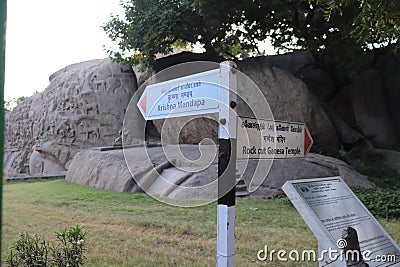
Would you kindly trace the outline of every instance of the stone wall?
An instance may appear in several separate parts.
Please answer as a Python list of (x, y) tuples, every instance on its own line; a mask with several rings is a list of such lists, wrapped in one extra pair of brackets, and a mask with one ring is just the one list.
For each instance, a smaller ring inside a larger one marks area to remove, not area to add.
[(111, 62), (107, 59), (89, 61), (71, 65), (56, 72), (50, 76), (50, 84), (45, 90), (28, 98), (20, 104), (6, 116), (4, 170), (8, 173), (40, 173), (66, 170), (75, 154), (83, 148), (112, 145), (114, 140), (119, 136), (126, 108), (133, 94), (137, 88), (136, 78), (131, 68)]

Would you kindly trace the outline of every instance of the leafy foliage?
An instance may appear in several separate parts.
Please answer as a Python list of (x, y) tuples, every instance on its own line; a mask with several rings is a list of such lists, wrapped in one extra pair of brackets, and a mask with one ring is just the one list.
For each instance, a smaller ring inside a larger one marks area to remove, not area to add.
[(343, 160), (356, 169), (360, 173), (368, 176), (369, 180), (375, 183), (378, 188), (387, 189), (395, 189), (400, 190), (400, 174), (395, 170), (386, 165), (385, 160), (385, 156), (374, 152), (362, 149), (354, 149), (348, 152), (343, 152), (339, 154), (339, 158)]
[(62, 229), (55, 234), (57, 238), (57, 243), (52, 243), (46, 242), (43, 237), (36, 234), (32, 236), (27, 232), (25, 234), (21, 234), (21, 238), (16, 242), (14, 247), (11, 248), (10, 253), (7, 259), (7, 263), (12, 267), (27, 266), (43, 266), (41, 267), (52, 266), (64, 267), (68, 266), (73, 267), (78, 267), (83, 265), (84, 239), (86, 235), (86, 232), (82, 230), (79, 224), (73, 227)]
[(8, 100), (4, 100), (4, 109), (5, 113), (7, 113), (11, 111), (15, 106), (23, 102), (26, 98), (25, 96), (22, 96), (18, 98), (13, 98)]
[[(109, 37), (118, 44), (119, 51), (108, 51), (112, 57), (119, 61), (126, 61), (125, 63), (136, 65), (139, 63), (146, 64), (152, 61), (157, 53), (168, 53), (172, 51), (172, 45), (179, 40), (193, 40), (188, 29), (194, 24), (198, 17), (184, 1), (174, 0), (173, 1), (165, 0), (160, 1), (156, 0), (144, 1), (146, 0), (135, 0), (122, 2), (125, 12), (125, 18), (121, 19), (116, 16), (112, 16), (110, 21), (103, 26), (104, 30), (108, 33)], [(129, 57), (125, 57), (128, 52)]]
[(369, 189), (353, 188), (358, 197), (374, 216), (386, 219), (400, 219), (400, 174), (395, 170), (386, 165), (385, 156), (374, 152), (373, 151), (360, 148), (355, 148), (347, 152), (343, 147), (337, 151), (327, 151), (320, 147), (316, 147), (312, 152), (332, 156), (340, 159), (346, 162), (360, 173), (367, 176), (369, 180), (375, 183), (378, 189)]
[(48, 245), (43, 238), (36, 234), (32, 236), (27, 232), (23, 234), (22, 233), (20, 238), (12, 249), (8, 258), (8, 262), (9, 266), (13, 267), (20, 266), (48, 266), (48, 254), (49, 250)]
[(354, 21), (352, 25), (353, 30), (350, 33), (353, 38), (361, 45), (365, 48), (371, 46), (380, 46), (390, 44), (394, 44), (394, 48), (398, 49), (400, 45), (398, 41), (400, 36), (400, 2), (396, 0), (360, 0), (356, 1), (342, 0), (319, 0), (320, 3), (325, 5), (325, 15), (328, 21), (330, 20), (332, 15), (336, 12), (343, 16), (343, 8), (348, 7), (352, 2), (356, 2), (358, 5), (357, 12), (354, 17)]
[(378, 190), (366, 192), (361, 192), (357, 193), (359, 198), (373, 215), (381, 218), (388, 219), (400, 219), (400, 189), (378, 189)]
[(230, 1), (180, 0), (169, 1), (165, 0), (123, 0), (122, 4), (125, 10), (125, 17), (112, 16), (111, 20), (103, 26), (104, 30), (118, 46), (117, 51), (107, 50), (110, 56), (120, 62), (145, 66), (151, 64), (157, 54), (166, 54), (172, 51), (174, 47), (192, 46), (197, 43), (203, 45), (207, 53), (222, 55), (227, 58), (238, 57), (241, 52), (258, 53), (258, 43), (269, 37), (275, 48), (281, 51), (285, 51), (301, 48), (315, 53), (326, 52), (333, 58), (339, 61), (354, 62), (354, 59), (367, 49), (376, 49), (390, 45), (396, 48), (400, 45), (398, 41), (400, 33), (400, 5), (398, 1), (392, 0), (273, 0), (269, 1), (237, 0)]
[(67, 266), (79, 266), (83, 265), (83, 258), (84, 247), (83, 245), (85, 241), (86, 232), (82, 231), (79, 225), (76, 225), (76, 227), (66, 228), (55, 234), (58, 240), (58, 244), (52, 244), (50, 249), (53, 257), (53, 261), (57, 267)]

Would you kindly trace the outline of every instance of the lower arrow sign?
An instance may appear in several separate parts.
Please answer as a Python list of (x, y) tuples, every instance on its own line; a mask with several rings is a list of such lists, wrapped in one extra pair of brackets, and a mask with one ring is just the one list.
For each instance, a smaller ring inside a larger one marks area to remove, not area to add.
[(304, 153), (307, 154), (311, 148), (312, 144), (313, 144), (313, 140), (312, 139), (309, 131), (307, 127), (305, 127), (304, 138)]
[(303, 158), (309, 151), (313, 143), (313, 140), (308, 129), (304, 123), (288, 122), (239, 117), (237, 125), (237, 159), (275, 159), (298, 158)]

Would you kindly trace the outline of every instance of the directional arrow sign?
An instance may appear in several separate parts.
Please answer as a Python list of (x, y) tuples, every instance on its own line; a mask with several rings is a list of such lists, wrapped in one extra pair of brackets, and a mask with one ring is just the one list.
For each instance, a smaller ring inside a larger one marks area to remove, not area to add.
[(305, 124), (301, 123), (288, 122), (258, 119), (242, 117), (238, 117), (237, 130), (237, 159), (273, 159), (302, 158), (308, 153), (313, 143), (313, 140)]
[(201, 114), (210, 113), (214, 113), (219, 111), (219, 81), (220, 69), (208, 71), (167, 81), (147, 86), (137, 104), (145, 120), (150, 120)]

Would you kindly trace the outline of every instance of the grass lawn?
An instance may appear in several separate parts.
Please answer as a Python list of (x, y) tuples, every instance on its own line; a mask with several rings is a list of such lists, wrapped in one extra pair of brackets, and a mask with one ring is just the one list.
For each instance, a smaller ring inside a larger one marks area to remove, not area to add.
[[(178, 208), (161, 203), (144, 194), (113, 193), (67, 183), (63, 180), (27, 182), (6, 182), (3, 189), (3, 223), (2, 262), (6, 259), (10, 248), (22, 232), (36, 233), (43, 236), (48, 240), (54, 240), (54, 232), (64, 227), (75, 226), (78, 222), (88, 233), (86, 242), (87, 248), (85, 266), (215, 266), (216, 254), (216, 203), (196, 208)], [(295, 209), (284, 199), (271, 200), (251, 199), (237, 199), (236, 250), (236, 266), (317, 266), (317, 262), (307, 263), (297, 263), (261, 262), (257, 261), (257, 252), (266, 245), (271, 249), (299, 250), (310, 249), (317, 249), (317, 241)], [(400, 221), (379, 220), (396, 242), (400, 244)]]

